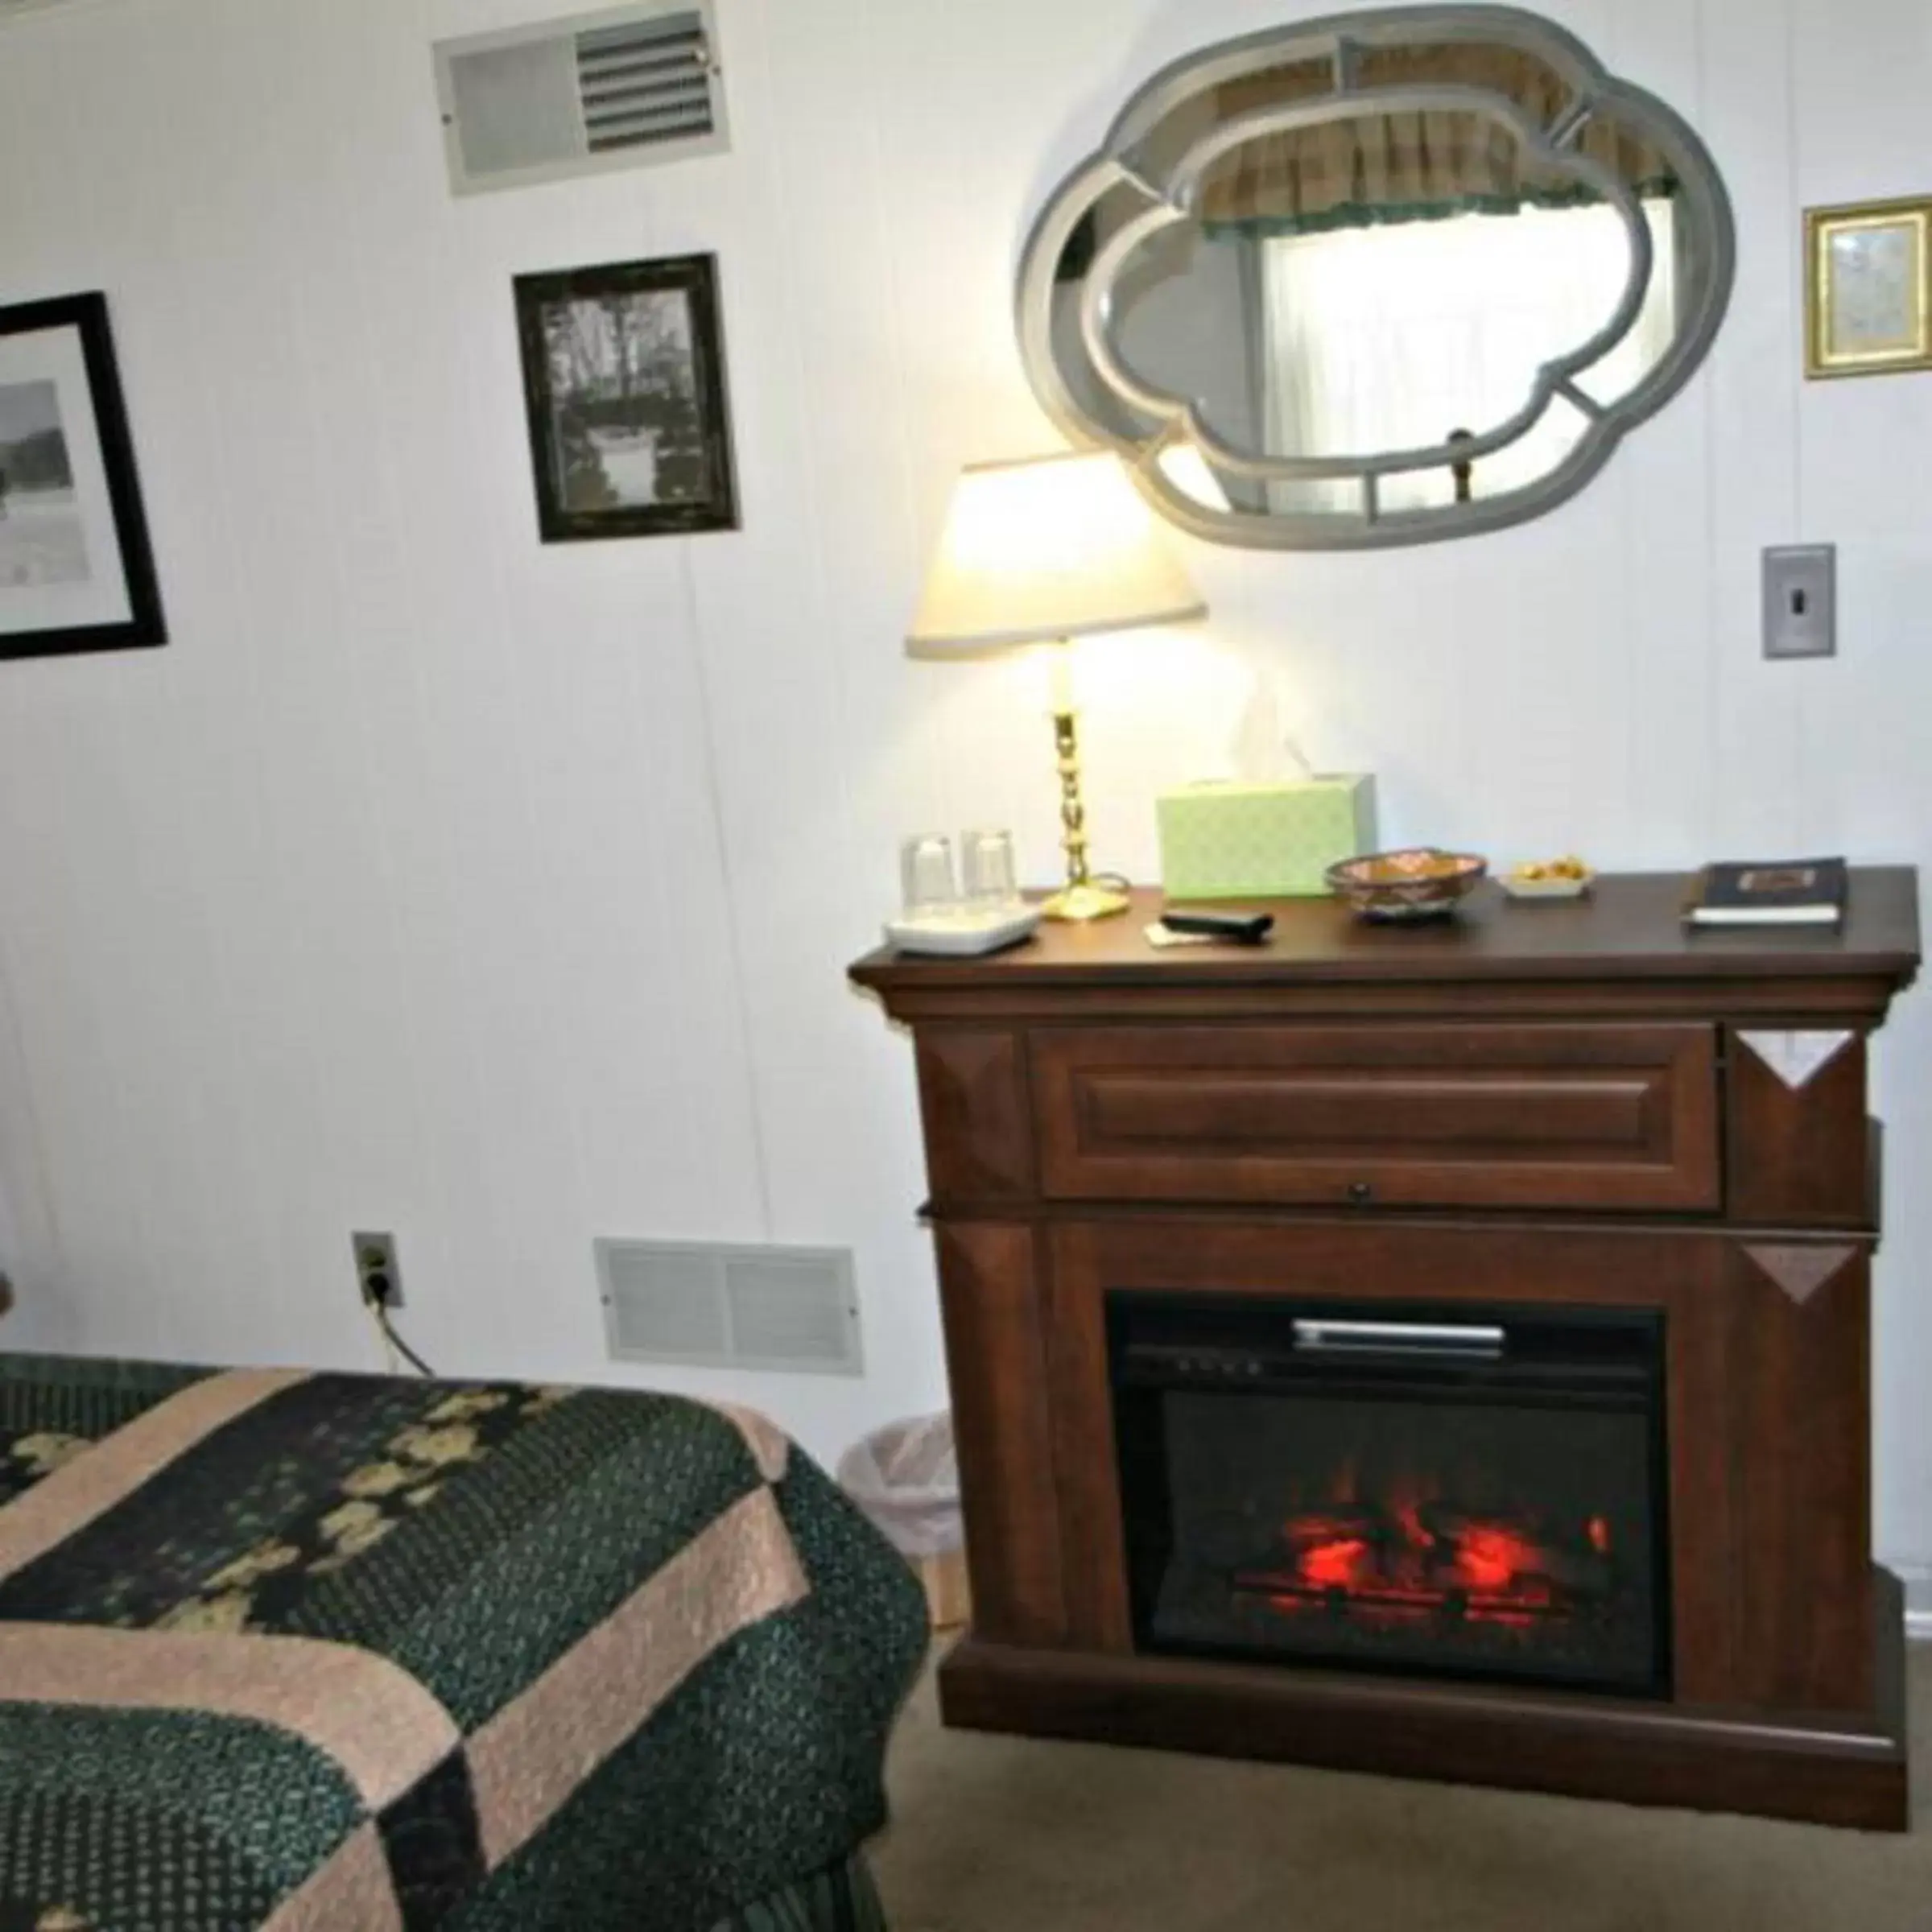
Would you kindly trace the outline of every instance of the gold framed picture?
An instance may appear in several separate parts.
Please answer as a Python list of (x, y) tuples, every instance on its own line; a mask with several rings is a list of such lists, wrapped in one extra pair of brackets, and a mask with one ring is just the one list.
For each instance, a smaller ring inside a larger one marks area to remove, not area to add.
[(1807, 210), (1805, 217), (1806, 272), (1806, 375), (1816, 378), (1932, 369), (1932, 196)]

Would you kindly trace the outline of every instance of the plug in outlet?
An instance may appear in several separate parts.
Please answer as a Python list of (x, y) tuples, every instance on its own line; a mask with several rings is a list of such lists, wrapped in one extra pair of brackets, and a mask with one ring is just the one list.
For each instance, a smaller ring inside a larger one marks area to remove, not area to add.
[(405, 1306), (394, 1236), (388, 1232), (357, 1232), (351, 1236), (360, 1295), (364, 1302), (393, 1313)]

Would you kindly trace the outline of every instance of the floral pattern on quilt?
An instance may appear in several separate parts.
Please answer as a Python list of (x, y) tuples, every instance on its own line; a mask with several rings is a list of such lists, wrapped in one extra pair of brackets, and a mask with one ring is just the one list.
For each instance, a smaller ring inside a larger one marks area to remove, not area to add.
[(213, 1571), (196, 1590), (157, 1618), (155, 1628), (217, 1633), (274, 1627), (312, 1579), (339, 1573), (393, 1533), (404, 1520), (434, 1505), (452, 1472), (484, 1462), (509, 1437), (567, 1400), (572, 1391), (555, 1386), (427, 1388), (427, 1406), (422, 1414), (388, 1436), (376, 1455), (347, 1472), (309, 1510)]

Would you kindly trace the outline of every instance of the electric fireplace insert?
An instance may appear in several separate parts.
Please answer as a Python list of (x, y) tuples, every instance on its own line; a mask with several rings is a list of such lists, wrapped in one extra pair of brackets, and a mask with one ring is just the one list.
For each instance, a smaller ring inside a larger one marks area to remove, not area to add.
[(1140, 1649), (1489, 1679), (1660, 1697), (1670, 1690), (1662, 1315), (1514, 1305), (1487, 1309), (1133, 1293), (1108, 1297), (1108, 1345), (1135, 1636)]

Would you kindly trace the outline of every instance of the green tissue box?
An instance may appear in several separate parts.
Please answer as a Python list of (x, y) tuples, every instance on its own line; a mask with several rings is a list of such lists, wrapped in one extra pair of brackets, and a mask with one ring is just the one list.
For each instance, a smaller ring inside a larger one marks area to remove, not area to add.
[(1327, 895), (1326, 869), (1342, 859), (1373, 850), (1376, 843), (1373, 779), (1366, 774), (1338, 774), (1298, 782), (1208, 783), (1160, 794), (1156, 805), (1164, 890), (1175, 901)]

